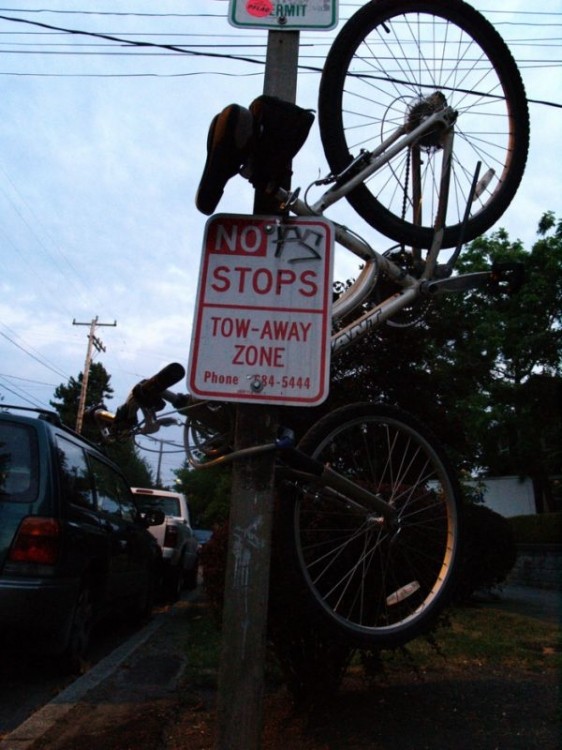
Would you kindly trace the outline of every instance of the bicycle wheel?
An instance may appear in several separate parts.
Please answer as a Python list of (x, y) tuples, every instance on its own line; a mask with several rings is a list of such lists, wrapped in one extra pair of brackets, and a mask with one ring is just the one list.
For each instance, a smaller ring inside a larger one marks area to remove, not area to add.
[[(372, 151), (403, 123), (413, 127), (442, 106), (449, 105), (458, 113), (455, 129), (452, 172), (443, 248), (457, 245), (477, 162), (482, 162), (477, 192), (463, 236), (465, 243), (486, 231), (499, 219), (515, 195), (524, 171), (529, 143), (529, 117), (524, 85), (511, 53), (493, 26), (478, 12), (460, 0), (373, 0), (348, 19), (333, 43), (322, 74), (319, 95), (319, 128), (326, 157), (332, 171), (339, 174), (362, 149)], [(367, 181), (348, 194), (349, 203), (367, 222), (397, 242), (424, 248), (430, 247), (436, 214), (442, 156), (439, 133), (402, 150)]]
[(448, 600), (454, 582), (455, 566), (459, 556), (459, 501), (456, 481), (433, 437), (410, 416), (392, 407), (373, 404), (353, 404), (336, 410), (320, 420), (302, 439), (299, 448), (386, 500), (397, 512), (397, 522), (387, 524), (381, 516), (363, 503), (312, 483), (297, 482), (295, 491), (286, 493), (284, 499), (291, 507), (285, 518), (289, 519), (297, 562), (318, 613), (332, 632), (355, 645), (365, 647), (392, 647), (403, 644), (425, 632), (434, 622)]

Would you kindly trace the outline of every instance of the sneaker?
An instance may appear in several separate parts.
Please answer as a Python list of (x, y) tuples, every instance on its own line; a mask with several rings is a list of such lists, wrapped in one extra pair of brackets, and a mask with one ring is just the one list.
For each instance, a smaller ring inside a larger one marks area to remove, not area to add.
[(230, 178), (238, 173), (246, 158), (253, 133), (254, 120), (249, 110), (237, 104), (231, 104), (215, 116), (210, 126), (207, 142), (207, 158), (196, 196), (196, 207), (204, 214), (209, 215), (213, 213), (224, 191), (224, 187)]

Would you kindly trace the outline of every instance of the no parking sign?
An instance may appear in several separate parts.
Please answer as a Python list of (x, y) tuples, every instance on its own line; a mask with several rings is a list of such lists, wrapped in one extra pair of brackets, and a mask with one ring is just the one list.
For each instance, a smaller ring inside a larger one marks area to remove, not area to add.
[(329, 382), (332, 284), (333, 228), (329, 221), (316, 217), (292, 219), (270, 216), (216, 215), (207, 221), (188, 371), (188, 389), (197, 398), (216, 400), (311, 406), (321, 403), (328, 396)]

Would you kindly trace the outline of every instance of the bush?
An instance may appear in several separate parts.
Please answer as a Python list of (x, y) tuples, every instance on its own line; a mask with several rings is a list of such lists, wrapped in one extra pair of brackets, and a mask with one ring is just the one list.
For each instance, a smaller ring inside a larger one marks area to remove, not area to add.
[(468, 600), (477, 589), (493, 588), (504, 582), (515, 564), (517, 553), (513, 532), (509, 521), (501, 515), (484, 506), (467, 504), (464, 510), (463, 556), (457, 588), (457, 600)]
[(228, 522), (226, 521), (214, 527), (212, 536), (203, 547), (201, 554), (200, 561), (203, 574), (203, 583), (210, 608), (217, 622), (221, 623), (223, 606), (228, 542)]
[[(278, 665), (296, 708), (302, 708), (321, 703), (333, 696), (339, 687), (354, 650), (346, 644), (337, 641), (329, 634), (324, 632), (320, 624), (308, 616), (309, 602), (302, 582), (296, 574), (292, 575), (287, 562), (287, 552), (274, 534), (272, 548), (268, 616), (268, 638)], [(210, 606), (218, 622), (222, 620), (228, 541), (228, 522), (215, 528), (213, 536), (204, 546), (201, 560), (204, 586)]]
[(509, 519), (516, 544), (560, 544), (562, 539), (562, 512), (545, 514), (516, 516)]

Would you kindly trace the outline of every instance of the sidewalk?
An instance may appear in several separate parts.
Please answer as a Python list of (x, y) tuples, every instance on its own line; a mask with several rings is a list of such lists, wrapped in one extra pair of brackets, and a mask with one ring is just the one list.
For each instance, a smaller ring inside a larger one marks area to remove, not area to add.
[[(150, 623), (18, 727), (0, 743), (0, 750), (117, 750), (144, 747), (148, 749), (166, 746), (163, 730), (195, 699), (185, 690), (178, 690), (186, 665), (185, 646), (189, 633), (189, 619), (194, 616), (193, 609), (198, 607), (197, 593), (193, 591), (188, 600), (182, 600), (168, 610), (156, 614)], [(561, 597), (560, 592), (516, 586), (509, 586), (496, 593), (483, 592), (476, 597), (476, 602), (483, 607), (503, 610), (559, 624)]]
[(121, 746), (112, 744), (120, 733), (137, 736), (138, 742), (135, 747), (158, 747), (162, 728), (178, 708), (179, 700), (177, 689), (186, 665), (185, 648), (187, 608), (194, 605), (182, 600), (166, 611), (157, 613), (147, 625), (25, 721), (0, 742), (0, 750), (86, 750), (122, 750), (130, 746), (125, 740)]

